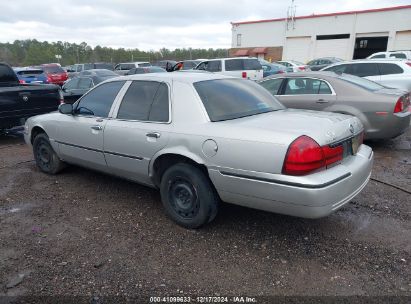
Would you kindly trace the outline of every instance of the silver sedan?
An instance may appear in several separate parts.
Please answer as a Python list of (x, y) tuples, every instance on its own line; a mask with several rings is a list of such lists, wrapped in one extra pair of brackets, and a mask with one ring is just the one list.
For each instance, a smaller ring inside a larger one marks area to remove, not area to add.
[(330, 72), (302, 72), (284, 75), (276, 75), (258, 82), (280, 100), (285, 106), (290, 108), (307, 109), (341, 113), (353, 115), (359, 118), (364, 126), (366, 139), (383, 139), (392, 138), (404, 133), (410, 124), (411, 112), (409, 111), (410, 99), (409, 93), (398, 89), (388, 88), (369, 80), (355, 76)]
[(362, 143), (363, 126), (357, 118), (341, 114), (287, 109), (266, 90), (254, 82), (220, 75), (197, 73), (158, 73), (111, 79), (95, 87), (73, 105), (65, 104), (61, 105), (58, 112), (34, 117), (28, 120), (25, 126), (25, 141), (32, 146), (37, 165), (44, 173), (55, 174), (67, 164), (73, 164), (101, 171), (160, 189), (162, 202), (169, 217), (184, 227), (196, 228), (213, 220), (216, 215), (220, 201), (301, 217), (316, 218), (325, 216), (345, 205), (364, 188), (370, 177), (373, 158), (373, 151)]

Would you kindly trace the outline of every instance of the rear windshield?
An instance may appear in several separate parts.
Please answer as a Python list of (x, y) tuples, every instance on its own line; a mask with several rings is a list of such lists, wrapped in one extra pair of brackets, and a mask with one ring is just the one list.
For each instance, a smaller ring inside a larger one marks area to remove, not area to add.
[(42, 66), (43, 70), (47, 73), (57, 74), (58, 73), (65, 73), (65, 71), (59, 66)]
[(26, 70), (22, 71), (18, 71), (17, 74), (22, 76), (31, 75), (38, 75), (43, 74), (43, 70)]
[(239, 79), (220, 79), (216, 80), (210, 80), (194, 83), (194, 86), (203, 103), (211, 121), (220, 121), (239, 118), (269, 112), (284, 109), (284, 106), (264, 88), (252, 81)]
[(385, 87), (373, 81), (369, 80), (365, 78), (354, 76), (347, 74), (343, 74), (338, 78), (340, 79), (351, 83), (361, 87), (370, 91), (375, 91), (383, 89)]

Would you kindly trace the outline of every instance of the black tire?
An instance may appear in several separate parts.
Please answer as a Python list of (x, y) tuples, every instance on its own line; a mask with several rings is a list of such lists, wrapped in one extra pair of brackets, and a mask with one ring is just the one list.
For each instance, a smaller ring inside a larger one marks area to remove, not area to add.
[(50, 174), (56, 174), (62, 170), (65, 166), (65, 163), (61, 161), (55, 152), (50, 144), (48, 136), (44, 133), (40, 133), (34, 138), (33, 145), (33, 152), (36, 164), (41, 171)]
[(179, 225), (188, 228), (198, 228), (214, 219), (217, 213), (218, 209), (219, 198), (209, 178), (198, 168), (192, 165), (185, 163), (179, 163), (170, 167), (162, 176), (160, 190), (162, 202), (168, 216)]

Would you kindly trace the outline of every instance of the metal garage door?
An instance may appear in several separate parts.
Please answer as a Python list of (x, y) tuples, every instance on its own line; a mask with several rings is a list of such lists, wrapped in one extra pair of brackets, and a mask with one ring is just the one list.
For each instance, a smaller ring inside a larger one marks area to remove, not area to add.
[(284, 51), (283, 60), (295, 60), (300, 61), (305, 63), (306, 62), (310, 59), (310, 54), (311, 38), (309, 37), (297, 37), (289, 38), (291, 37), (287, 38), (286, 37), (286, 41)]
[(330, 39), (326, 40), (316, 40), (315, 43), (315, 48), (313, 56), (313, 58), (330, 57), (335, 57), (343, 59), (350, 59), (348, 58), (347, 58), (347, 54), (349, 43), (349, 39)]
[(411, 31), (400, 31), (402, 32), (397, 32), (395, 37), (394, 48), (393, 50), (411, 50)]

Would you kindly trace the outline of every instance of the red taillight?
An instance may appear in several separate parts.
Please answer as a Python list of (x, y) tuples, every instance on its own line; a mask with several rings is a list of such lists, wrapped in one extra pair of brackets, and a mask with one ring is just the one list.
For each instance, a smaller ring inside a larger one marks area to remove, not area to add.
[(242, 78), (247, 78), (247, 72), (242, 72)]
[(25, 84), (26, 82), (24, 80), (20, 79), (19, 82), (21, 84)]
[(325, 159), (325, 164), (327, 167), (334, 163), (341, 161), (343, 157), (343, 146), (341, 145), (336, 147), (330, 148), (332, 147), (326, 146), (322, 147)]
[(332, 147), (326, 146), (321, 147), (316, 141), (305, 135), (298, 138), (292, 142), (288, 150), (285, 158), (282, 172), (284, 174), (298, 176), (305, 175), (309, 173), (323, 169), (333, 164), (342, 160), (343, 156), (343, 146)]
[(408, 94), (399, 98), (396, 103), (394, 108), (393, 113), (398, 113), (407, 111), (410, 104), (410, 97)]
[(47, 75), (47, 81), (48, 83), (52, 83), (53, 81), (52, 77), (48, 74)]
[(411, 66), (411, 62), (407, 62), (405, 63), (409, 66)]
[(298, 68), (299, 70), (304, 71), (306, 69), (305, 66), (299, 66)]
[(286, 72), (282, 70), (280, 70), (279, 69), (278, 74), (282, 74)]

